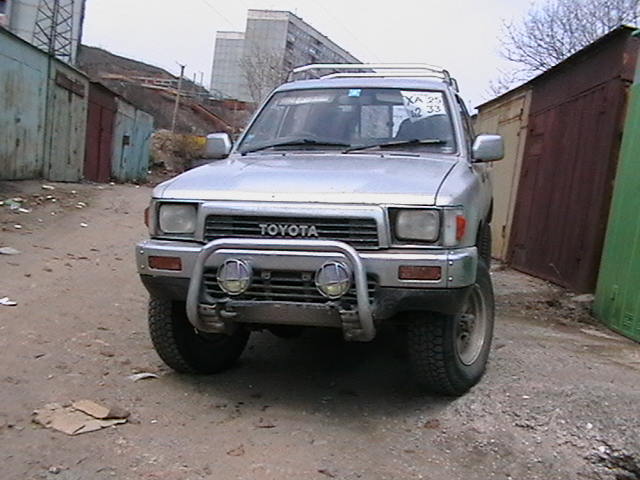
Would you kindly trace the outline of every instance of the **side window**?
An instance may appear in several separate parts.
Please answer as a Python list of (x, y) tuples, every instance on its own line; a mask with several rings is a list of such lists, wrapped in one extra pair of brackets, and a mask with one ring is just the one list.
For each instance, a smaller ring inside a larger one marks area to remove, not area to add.
[(475, 138), (475, 134), (471, 120), (467, 110), (464, 103), (460, 98), (461, 97), (456, 96), (458, 106), (462, 121), (466, 143), (469, 151), (471, 151), (472, 144)]

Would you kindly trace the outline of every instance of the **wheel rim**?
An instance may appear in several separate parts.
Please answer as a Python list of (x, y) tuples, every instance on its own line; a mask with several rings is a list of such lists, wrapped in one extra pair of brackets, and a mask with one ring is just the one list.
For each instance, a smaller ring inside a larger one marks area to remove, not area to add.
[(457, 317), (456, 328), (456, 348), (458, 357), (463, 364), (468, 365), (472, 365), (478, 358), (481, 354), (486, 341), (486, 332), (488, 323), (487, 316), (487, 309), (485, 301), (481, 291), (478, 285), (474, 285), (469, 297), (466, 308), (463, 313)]

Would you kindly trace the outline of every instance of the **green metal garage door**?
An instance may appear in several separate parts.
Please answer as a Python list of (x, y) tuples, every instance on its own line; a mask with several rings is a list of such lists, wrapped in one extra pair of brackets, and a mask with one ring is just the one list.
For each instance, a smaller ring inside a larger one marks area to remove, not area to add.
[(611, 328), (635, 340), (640, 341), (640, 62), (638, 62), (635, 82), (631, 89), (630, 103), (625, 128), (620, 161), (617, 173), (608, 227), (599, 276), (594, 307), (596, 316)]

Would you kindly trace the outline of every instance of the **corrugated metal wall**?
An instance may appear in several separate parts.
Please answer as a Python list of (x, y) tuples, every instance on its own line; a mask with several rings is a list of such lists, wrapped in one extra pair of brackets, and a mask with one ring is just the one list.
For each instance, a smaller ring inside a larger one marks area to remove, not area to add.
[(75, 181), (81, 179), (84, 153), (84, 143), (87, 108), (87, 93), (88, 81), (85, 75), (60, 61), (51, 58), (31, 45), (6, 30), (0, 28), (0, 116), (0, 179), (22, 179), (44, 177), (52, 180)]
[(594, 290), (601, 253), (620, 142), (626, 98), (626, 89), (632, 78), (638, 49), (637, 41), (630, 37), (631, 28), (618, 30), (534, 81), (529, 126), (515, 211), (508, 259), (515, 268), (556, 283), (578, 292), (589, 292)]
[(640, 156), (640, 60), (636, 72), (636, 82), (631, 89), (630, 104), (625, 127), (620, 161), (616, 178), (610, 215), (598, 281), (594, 306), (594, 311), (597, 317), (612, 328), (640, 342), (640, 214)]
[(505, 142), (505, 155), (503, 160), (489, 164), (494, 194), (492, 229), (492, 253), (495, 258), (502, 260), (506, 259), (519, 180), (528, 124), (531, 90), (528, 86), (514, 92), (494, 102), (480, 106), (475, 125), (477, 133), (501, 134)]

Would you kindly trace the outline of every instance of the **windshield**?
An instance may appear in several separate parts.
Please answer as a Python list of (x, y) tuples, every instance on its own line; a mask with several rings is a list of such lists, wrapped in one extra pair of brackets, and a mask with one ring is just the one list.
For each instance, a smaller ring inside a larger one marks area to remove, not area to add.
[(238, 149), (240, 153), (271, 149), (276, 150), (302, 149), (306, 150), (333, 149), (352, 151), (380, 148), (453, 154), (456, 150), (455, 138), (448, 103), (443, 92), (422, 90), (405, 90), (389, 88), (352, 88), (348, 89), (319, 89), (278, 92), (271, 98), (247, 132)]

